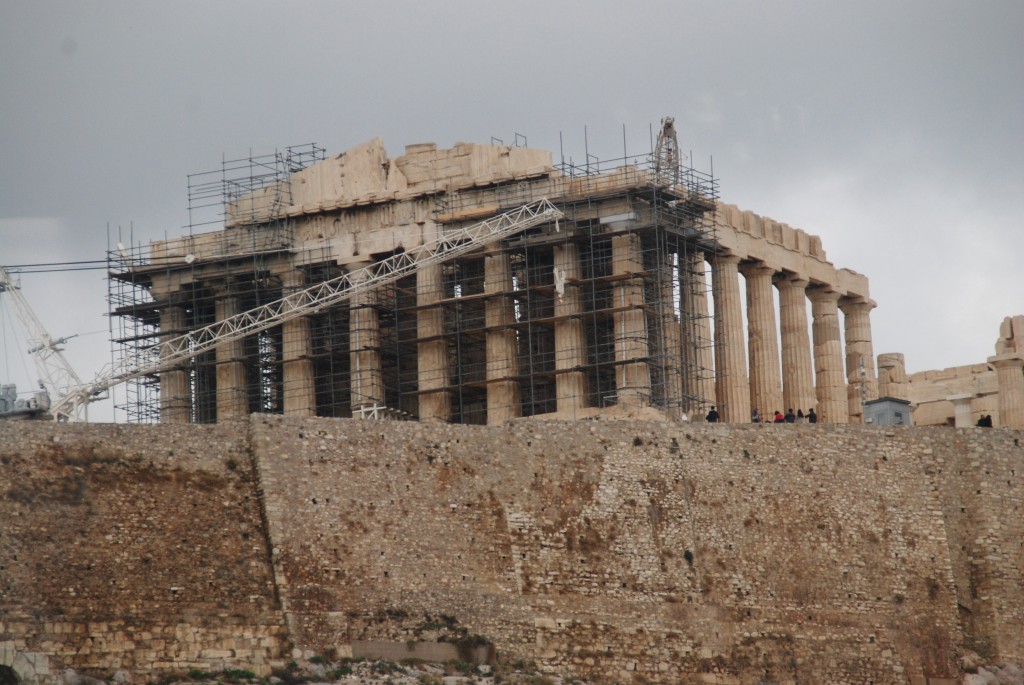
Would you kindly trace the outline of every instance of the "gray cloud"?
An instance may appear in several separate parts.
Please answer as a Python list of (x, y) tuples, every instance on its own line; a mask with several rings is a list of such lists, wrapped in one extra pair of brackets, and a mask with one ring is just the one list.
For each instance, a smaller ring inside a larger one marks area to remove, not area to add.
[[(186, 175), (216, 167), (222, 159), (314, 140), (335, 153), (380, 134), (394, 154), (413, 142), (487, 141), (525, 133), (531, 145), (560, 149), (578, 160), (584, 157), (584, 126), (590, 151), (606, 158), (622, 155), (624, 125), (629, 152), (648, 150), (651, 125), (672, 114), (699, 167), (713, 156), (725, 200), (821, 235), (832, 262), (868, 274), (878, 306), (874, 318), (876, 351), (904, 351), (911, 370), (978, 362), (991, 353), (1001, 316), (1021, 312), (1020, 218), (1024, 213), (1024, 86), (1018, 72), (1024, 60), (1024, 4), (1012, 0), (821, 3), (807, 1), (653, 2), (380, 2), (0, 2), (0, 237), (0, 263), (103, 257), (107, 224), (133, 228), (141, 241), (178, 233), (187, 222)], [(106, 329), (102, 282), (91, 272), (74, 276), (32, 276), (32, 301), (55, 328)], [(102, 339), (78, 364), (89, 375), (110, 358)]]

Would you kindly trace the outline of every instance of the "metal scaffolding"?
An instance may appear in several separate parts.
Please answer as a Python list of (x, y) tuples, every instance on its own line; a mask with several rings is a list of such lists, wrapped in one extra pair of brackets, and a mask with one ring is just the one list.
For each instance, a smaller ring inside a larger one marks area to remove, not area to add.
[[(718, 250), (713, 216), (719, 188), (713, 176), (682, 165), (674, 135), (669, 149), (660, 144), (646, 154), (601, 161), (587, 152), (584, 166), (563, 160), (548, 177), (484, 183), (463, 189), (440, 188), (429, 196), (432, 219), (446, 235), (479, 221), (483, 207), (495, 215), (548, 196), (566, 218), (516, 233), (487, 248), (471, 250), (430, 267), (402, 273), (367, 296), (325, 306), (303, 316), (299, 353), (289, 352), (289, 333), (280, 325), (248, 335), (226, 355), (208, 349), (175, 365), (179, 386), (168, 385), (173, 373), (136, 378), (122, 408), (129, 422), (175, 419), (201, 423), (218, 421), (218, 391), (235, 372), (234, 386), (244, 388), (245, 411), (285, 413), (285, 398), (301, 392), (310, 395), (308, 414), (339, 417), (420, 418), (430, 402), (429, 418), (461, 423), (486, 423), (492, 415), (582, 417), (632, 403), (673, 417), (701, 413), (712, 403), (711, 320), (707, 305), (713, 295), (703, 259)], [(302, 288), (353, 277), (327, 244), (318, 253), (305, 246), (302, 261), (296, 261), (295, 219), (283, 219), (291, 200), (287, 176), (324, 156), (317, 146), (269, 157), (225, 162), (219, 172), (189, 176), (189, 235), (146, 247), (109, 250), (111, 319), (117, 323), (115, 356), (140, 355), (159, 341), (192, 334), (210, 324), (274, 302)], [(194, 230), (223, 222), (227, 229), (207, 234)], [(371, 270), (396, 255), (375, 253)], [(359, 209), (336, 209), (342, 223)]]

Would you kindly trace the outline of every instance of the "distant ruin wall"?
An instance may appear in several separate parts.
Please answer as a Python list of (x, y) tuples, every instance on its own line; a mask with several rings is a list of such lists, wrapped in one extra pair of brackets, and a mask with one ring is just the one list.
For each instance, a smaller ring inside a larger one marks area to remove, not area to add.
[(685, 682), (715, 673), (722, 683), (761, 681), (906, 683), (912, 675), (951, 676), (960, 649), (973, 648), (992, 660), (1024, 658), (1024, 519), (1021, 515), (1024, 457), (1021, 431), (790, 425), (742, 426), (617, 422), (518, 422), (500, 428), (256, 416), (249, 421), (211, 427), (77, 426), (0, 422), (0, 644), (51, 656), (51, 667), (149, 672), (281, 662), (293, 647), (315, 653), (347, 653), (358, 641), (426, 642), (453, 628), (494, 641), (502, 658), (527, 658), (554, 672)]

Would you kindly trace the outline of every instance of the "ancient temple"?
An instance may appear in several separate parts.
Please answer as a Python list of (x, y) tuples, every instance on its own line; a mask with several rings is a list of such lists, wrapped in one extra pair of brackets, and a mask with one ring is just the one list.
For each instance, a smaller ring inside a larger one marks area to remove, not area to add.
[(378, 138), (329, 159), (315, 146), (224, 167), (220, 175), (190, 179), (190, 204), (216, 195), (224, 199), (224, 221), (214, 229), (120, 251), (112, 264), (113, 314), (122, 327), (117, 343), (127, 349), (152, 345), (344, 274), (353, 273), (500, 213), (545, 198), (560, 209), (563, 217), (328, 307), (324, 307), (247, 338), (230, 340), (156, 376), (136, 380), (128, 392), (129, 421), (218, 422), (262, 411), (297, 416), (369, 416), (494, 425), (521, 417), (585, 418), (598, 415), (701, 420), (713, 405), (725, 422), (749, 422), (754, 408), (764, 417), (777, 410), (814, 408), (823, 423), (861, 422), (864, 402), (878, 397), (870, 324), (871, 301), (866, 276), (830, 264), (817, 236), (721, 202), (714, 176), (680, 164), (669, 119), (654, 154), (603, 162), (588, 156), (586, 164), (554, 163), (550, 151), (499, 144), (411, 145), (393, 159)]

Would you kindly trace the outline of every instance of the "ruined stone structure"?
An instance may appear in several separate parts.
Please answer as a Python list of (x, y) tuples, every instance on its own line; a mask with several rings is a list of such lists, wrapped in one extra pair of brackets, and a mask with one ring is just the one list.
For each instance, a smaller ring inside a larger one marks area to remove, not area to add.
[(626, 682), (721, 683), (953, 683), (958, 655), (970, 648), (992, 663), (1024, 660), (1024, 517), (1020, 517), (1024, 433), (1002, 429), (888, 429), (837, 425), (696, 425), (624, 421), (515, 421), (500, 427), (263, 416), (212, 426), (131, 426), (0, 422), (0, 663), (28, 685), (53, 683), (66, 668), (107, 678), (120, 669), (137, 684), (174, 672), (244, 668), (263, 674), (300, 654), (346, 654), (369, 641), (401, 648), (422, 639), (428, 616), (446, 615), (493, 642), (501, 659), (533, 659), (546, 671)]
[(880, 395), (909, 400), (914, 407), (914, 421), (916, 425), (973, 427), (982, 416), (991, 416), (995, 426), (1024, 429), (1024, 316), (1018, 315), (1004, 318), (995, 345), (996, 354), (983, 363), (907, 374), (903, 355), (896, 353), (879, 355), (878, 362)]
[(816, 407), (822, 423), (860, 422), (862, 401), (877, 397), (869, 313), (873, 306), (865, 277), (827, 262), (819, 237), (717, 201), (716, 180), (692, 169), (665, 169), (663, 159), (630, 158), (610, 164), (554, 165), (548, 150), (460, 143), (447, 150), (420, 143), (391, 160), (379, 138), (330, 159), (296, 153), (276, 157), (277, 172), (230, 180), (229, 168), (210, 186), (196, 181), (190, 201), (223, 192), (227, 210), (223, 229), (160, 242), (115, 264), (114, 317), (129, 324), (119, 342), (136, 348), (177, 335), (433, 240), (451, 230), (541, 198), (549, 198), (566, 217), (328, 309), (205, 353), (159, 377), (158, 387), (143, 379), (129, 392), (130, 418), (175, 423), (224, 421), (256, 411), (296, 416), (399, 415), (429, 421), (496, 424), (522, 416), (581, 418), (599, 414), (700, 419), (713, 404), (726, 422), (748, 422), (753, 408), (763, 413)]

